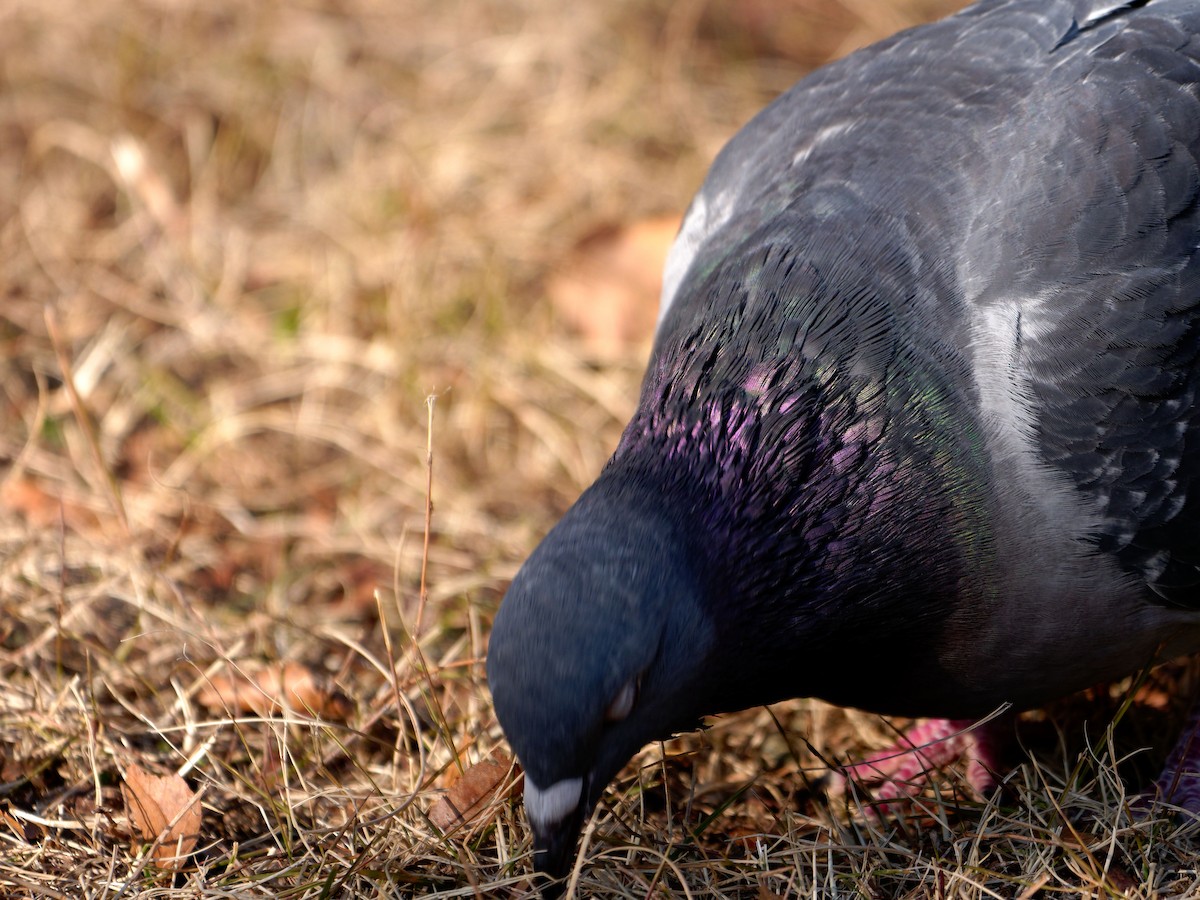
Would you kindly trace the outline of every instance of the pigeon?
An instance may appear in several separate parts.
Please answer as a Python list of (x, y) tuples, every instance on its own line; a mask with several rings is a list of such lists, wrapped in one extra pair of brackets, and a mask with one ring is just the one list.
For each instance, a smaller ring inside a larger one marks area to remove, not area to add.
[[(801, 696), (899, 716), (971, 721), (1007, 704), (1023, 710), (1200, 648), (1200, 6), (1196, 0), (984, 0), (945, 20), (906, 31), (817, 70), (768, 105), (723, 148), (688, 211), (666, 263), (657, 331), (636, 410), (607, 466), (523, 564), (498, 608), (486, 662), (496, 716), (523, 769), (535, 868), (556, 879), (570, 871), (580, 830), (608, 783), (643, 745), (697, 727), (704, 717)], [(1196, 752), (1172, 756), (1171, 798), (1200, 813)]]

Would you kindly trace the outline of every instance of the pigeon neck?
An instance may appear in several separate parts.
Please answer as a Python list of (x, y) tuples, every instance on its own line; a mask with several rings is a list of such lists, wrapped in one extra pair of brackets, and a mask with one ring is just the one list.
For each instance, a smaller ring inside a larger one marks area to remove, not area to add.
[[(898, 629), (923, 627), (958, 596), (976, 597), (993, 568), (987, 455), (962, 356), (940, 342), (956, 323), (934, 320), (953, 304), (935, 302), (947, 286), (926, 270), (920, 283), (917, 264), (897, 250), (886, 273), (861, 272), (819, 254), (799, 260), (795, 244), (773, 242), (716, 272), (682, 303), (708, 293), (704, 313), (667, 319), (646, 378), (638, 411), (624, 434), (606, 475), (653, 488), (643, 492), (693, 545), (706, 605), (733, 636), (725, 645), (758, 660), (793, 658), (786, 653), (762, 654), (763, 646), (832, 653), (842, 639), (888, 646)], [(887, 634), (870, 634), (870, 622), (900, 622)], [(749, 678), (794, 689), (784, 672), (776, 678)]]

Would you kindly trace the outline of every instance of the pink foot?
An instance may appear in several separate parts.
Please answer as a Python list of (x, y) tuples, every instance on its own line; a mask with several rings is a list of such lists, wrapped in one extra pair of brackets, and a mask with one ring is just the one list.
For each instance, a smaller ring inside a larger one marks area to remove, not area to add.
[(966, 779), (977, 793), (986, 793), (996, 786), (995, 776), (1004, 736), (1011, 730), (1008, 722), (994, 719), (979, 723), (972, 720), (930, 719), (911, 728), (895, 744), (859, 763), (843, 767), (841, 771), (844, 777), (868, 786), (878, 802), (871, 806), (876, 814), (885, 815), (894, 810), (895, 804), (888, 802), (916, 797), (928, 782), (932, 772), (962, 759), (967, 763)]
[(1200, 700), (1196, 700), (1182, 732), (1166, 763), (1163, 772), (1154, 784), (1155, 799), (1179, 807), (1194, 814), (1200, 814)]

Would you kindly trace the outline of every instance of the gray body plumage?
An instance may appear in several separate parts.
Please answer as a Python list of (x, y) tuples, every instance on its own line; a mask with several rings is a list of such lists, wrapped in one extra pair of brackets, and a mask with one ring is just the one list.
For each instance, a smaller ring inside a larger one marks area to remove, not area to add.
[[(668, 260), (658, 332), (637, 411), (604, 473), (528, 560), (500, 609), (489, 653), (489, 675), (500, 719), (533, 784), (542, 866), (562, 868), (560, 831), (574, 831), (609, 779), (641, 744), (694, 724), (699, 716), (803, 694), (888, 713), (961, 717), (982, 714), (1004, 702), (1030, 706), (1200, 646), (1200, 428), (1195, 394), (1200, 378), (1200, 1), (1100, 2), (983, 2), (952, 18), (896, 36), (818, 71), (768, 106), (723, 149), (690, 209)], [(614, 720), (604, 712), (627, 683), (639, 689), (630, 711)], [(580, 806), (544, 799), (545, 788), (580, 782)]]

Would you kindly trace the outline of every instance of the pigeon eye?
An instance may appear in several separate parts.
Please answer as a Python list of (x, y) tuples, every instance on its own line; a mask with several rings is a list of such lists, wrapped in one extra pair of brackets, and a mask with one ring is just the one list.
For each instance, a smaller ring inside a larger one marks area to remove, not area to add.
[(628, 682), (620, 689), (607, 708), (605, 715), (605, 719), (610, 722), (618, 722), (626, 718), (632, 710), (638, 691), (638, 680), (636, 679)]

